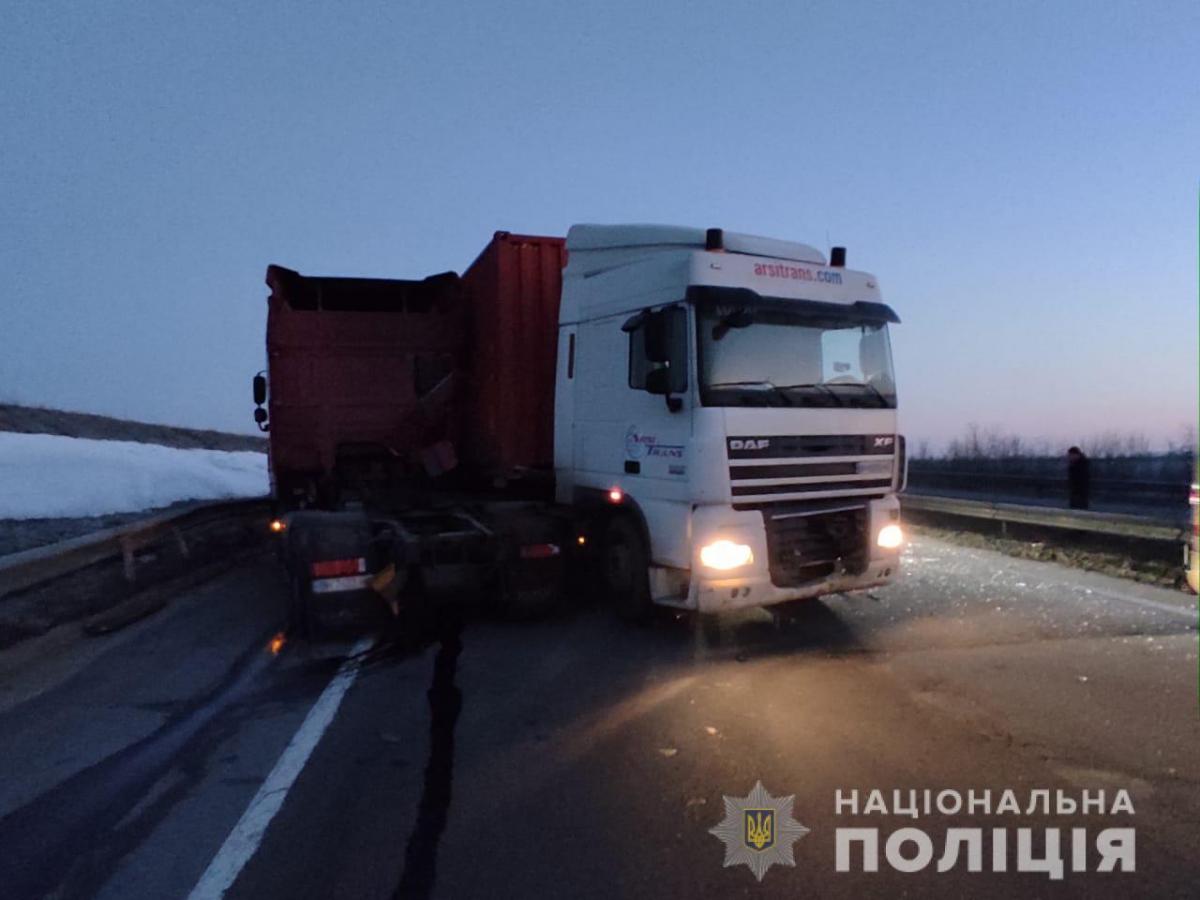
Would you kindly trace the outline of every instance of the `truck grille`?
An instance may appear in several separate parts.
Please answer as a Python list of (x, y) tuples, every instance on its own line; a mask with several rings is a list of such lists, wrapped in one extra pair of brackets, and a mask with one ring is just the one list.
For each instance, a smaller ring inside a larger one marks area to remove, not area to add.
[(890, 435), (817, 435), (750, 437), (729, 437), (727, 443), (732, 501), (735, 509), (769, 509), (783, 503), (814, 499), (880, 497), (892, 488), (895, 459), (895, 436)]
[(865, 505), (819, 511), (801, 508), (763, 512), (767, 540), (770, 577), (776, 587), (796, 586), (842, 571), (857, 575), (865, 570), (868, 562), (867, 511)]

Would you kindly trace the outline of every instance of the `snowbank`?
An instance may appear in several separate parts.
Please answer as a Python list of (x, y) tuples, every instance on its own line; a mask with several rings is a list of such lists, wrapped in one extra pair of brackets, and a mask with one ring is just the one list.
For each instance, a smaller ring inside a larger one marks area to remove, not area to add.
[(16, 519), (90, 516), (162, 507), (181, 500), (204, 500), (266, 495), (269, 487), (265, 453), (172, 448), (153, 444), (74, 438), (55, 435), (0, 432), (0, 519)]

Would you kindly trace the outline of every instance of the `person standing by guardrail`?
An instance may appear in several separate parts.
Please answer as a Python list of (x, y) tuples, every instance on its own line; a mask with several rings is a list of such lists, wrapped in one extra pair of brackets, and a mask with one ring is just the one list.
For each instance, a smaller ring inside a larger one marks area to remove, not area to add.
[(1067, 471), (1069, 507), (1073, 509), (1089, 509), (1090, 481), (1090, 466), (1088, 458), (1078, 446), (1071, 446), (1067, 452)]

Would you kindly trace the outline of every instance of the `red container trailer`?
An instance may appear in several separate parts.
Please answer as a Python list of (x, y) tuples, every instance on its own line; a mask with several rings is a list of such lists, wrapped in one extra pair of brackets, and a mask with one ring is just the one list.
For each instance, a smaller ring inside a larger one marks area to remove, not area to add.
[(472, 394), (463, 405), (467, 415), (463, 429), (464, 455), (473, 465), (493, 474), (511, 475), (530, 470), (551, 471), (553, 464), (553, 417), (558, 313), (566, 255), (564, 239), (498, 232), (464, 274), (463, 281), (471, 325), (467, 363)]

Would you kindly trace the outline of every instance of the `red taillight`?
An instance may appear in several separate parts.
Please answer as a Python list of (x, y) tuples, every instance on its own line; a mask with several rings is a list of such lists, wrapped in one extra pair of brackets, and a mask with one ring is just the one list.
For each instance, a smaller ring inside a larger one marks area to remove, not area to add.
[(560, 548), (557, 544), (547, 543), (539, 544), (525, 545), (520, 548), (520, 557), (523, 559), (545, 559), (555, 557), (560, 554)]
[(354, 558), (313, 562), (311, 566), (313, 578), (325, 578), (361, 574), (366, 572), (366, 558)]

